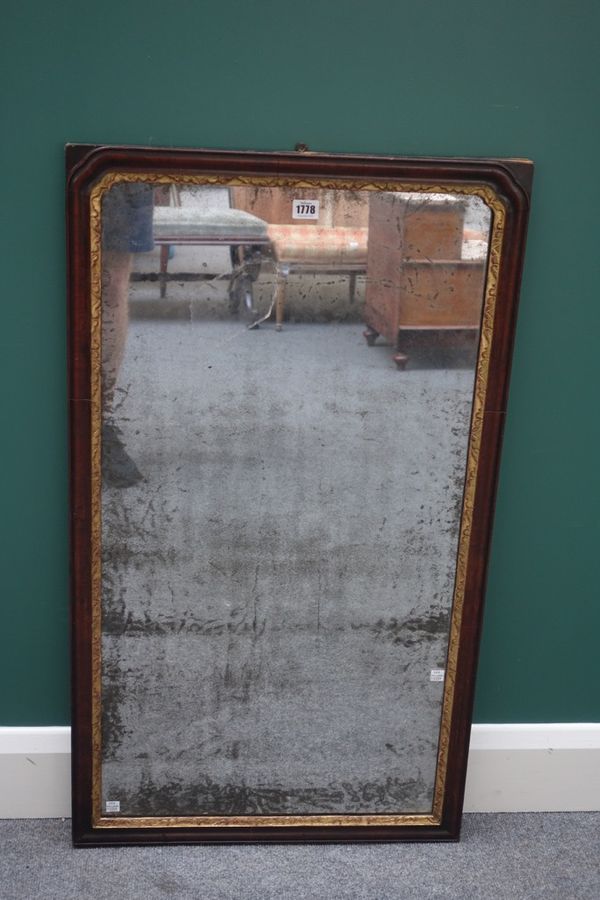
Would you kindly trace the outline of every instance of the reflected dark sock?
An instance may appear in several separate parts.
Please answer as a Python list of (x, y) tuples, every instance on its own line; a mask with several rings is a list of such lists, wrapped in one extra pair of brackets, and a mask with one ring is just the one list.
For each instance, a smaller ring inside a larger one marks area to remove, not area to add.
[(135, 463), (128, 454), (124, 444), (121, 430), (113, 422), (104, 422), (102, 429), (102, 475), (109, 486), (125, 488), (136, 484), (143, 480), (143, 476)]

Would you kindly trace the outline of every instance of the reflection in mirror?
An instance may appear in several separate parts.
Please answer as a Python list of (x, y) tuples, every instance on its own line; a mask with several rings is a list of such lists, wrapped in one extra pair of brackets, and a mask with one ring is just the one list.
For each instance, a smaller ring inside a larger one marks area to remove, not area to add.
[(105, 191), (102, 204), (102, 810), (127, 816), (428, 813), (432, 810), (474, 380), (491, 222), (489, 208), (473, 193), (403, 193), (244, 185), (152, 184), (125, 180)]

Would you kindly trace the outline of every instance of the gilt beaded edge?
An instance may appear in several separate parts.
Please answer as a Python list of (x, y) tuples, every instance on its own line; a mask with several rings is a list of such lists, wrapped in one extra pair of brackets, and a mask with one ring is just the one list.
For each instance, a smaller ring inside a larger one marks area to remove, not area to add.
[[(443, 811), (458, 657), (477, 477), (483, 429), (484, 415), (506, 215), (505, 203), (487, 184), (437, 183), (388, 179), (377, 181), (354, 178), (337, 178), (203, 174), (162, 174), (112, 171), (106, 174), (92, 188), (90, 196), (90, 287), (91, 449), (92, 494), (91, 507), (92, 734), (92, 825), (97, 828), (165, 828), (343, 826), (440, 826)], [(101, 283), (101, 211), (103, 194), (116, 183), (141, 182), (153, 184), (187, 184), (311, 188), (337, 190), (392, 191), (479, 196), (493, 212), (471, 420), (447, 657), (432, 813), (383, 815), (379, 814), (243, 816), (104, 817), (101, 808), (101, 765), (102, 745), (101, 722), (101, 430), (101, 349), (102, 294)]]

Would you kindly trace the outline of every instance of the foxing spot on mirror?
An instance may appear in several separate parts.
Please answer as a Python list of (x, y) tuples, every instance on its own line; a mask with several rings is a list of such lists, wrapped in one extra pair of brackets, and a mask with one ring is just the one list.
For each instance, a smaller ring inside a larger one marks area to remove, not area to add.
[(78, 147), (69, 150), (74, 538), (74, 837), (77, 845), (153, 841), (446, 839), (458, 837), (484, 574), (531, 170), (524, 161), (419, 161), (292, 154), (239, 154)]

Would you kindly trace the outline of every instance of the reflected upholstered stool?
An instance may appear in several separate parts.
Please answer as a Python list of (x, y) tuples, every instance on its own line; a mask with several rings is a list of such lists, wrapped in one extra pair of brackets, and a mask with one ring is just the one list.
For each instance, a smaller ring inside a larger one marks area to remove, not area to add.
[(206, 211), (190, 206), (155, 206), (153, 218), (154, 241), (160, 248), (160, 297), (165, 298), (170, 245), (201, 246), (230, 246), (232, 265), (229, 287), (229, 297), (232, 308), (238, 309), (241, 300), (250, 311), (253, 305), (252, 286), (259, 274), (263, 252), (270, 244), (266, 223), (250, 213), (235, 209), (226, 209)]
[(275, 297), (276, 329), (281, 331), (283, 324), (287, 278), (291, 273), (349, 275), (349, 299), (352, 304), (355, 298), (357, 275), (366, 273), (368, 228), (334, 227), (319, 227), (303, 224), (296, 225), (269, 225), (267, 230), (276, 264), (276, 293)]

